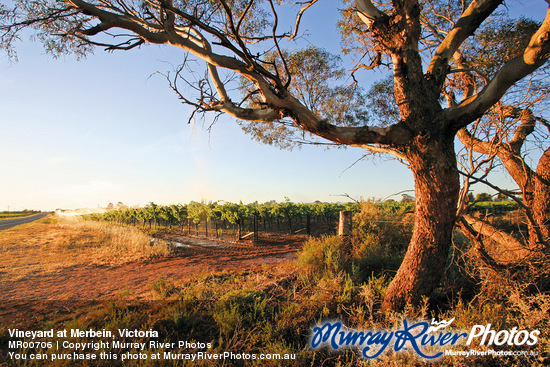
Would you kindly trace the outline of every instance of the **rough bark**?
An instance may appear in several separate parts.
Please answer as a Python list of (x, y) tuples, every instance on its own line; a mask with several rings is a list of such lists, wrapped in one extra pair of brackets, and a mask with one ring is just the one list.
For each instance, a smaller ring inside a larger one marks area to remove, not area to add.
[(417, 139), (417, 144), (411, 148), (407, 154), (415, 180), (416, 205), (415, 210), (415, 225), (412, 238), (402, 264), (386, 293), (382, 309), (389, 310), (402, 309), (408, 303), (417, 304), (423, 296), (430, 295), (441, 280), (451, 243), (452, 232), (456, 219), (455, 214), (460, 186), (452, 135), (443, 139), (431, 139), (423, 142), (421, 137)]
[[(550, 148), (548, 148), (539, 161), (535, 177), (533, 207), (533, 215), (544, 240), (542, 244), (548, 250), (550, 250)], [(530, 236), (534, 236), (536, 234), (531, 232)]]

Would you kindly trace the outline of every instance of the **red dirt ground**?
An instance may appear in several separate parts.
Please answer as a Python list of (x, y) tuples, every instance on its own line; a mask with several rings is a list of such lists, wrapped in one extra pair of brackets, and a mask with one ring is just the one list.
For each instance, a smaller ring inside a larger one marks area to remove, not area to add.
[[(307, 236), (302, 235), (284, 236), (269, 234), (262, 234), (257, 244), (245, 241), (234, 244), (217, 243), (215, 247), (196, 245), (178, 248), (175, 255), (171, 257), (131, 263), (116, 267), (78, 266), (66, 270), (61, 274), (46, 275), (29, 277), (13, 282), (0, 282), (0, 297), (1, 301), (44, 300), (105, 300), (112, 299), (122, 292), (128, 292), (131, 298), (148, 300), (152, 298), (149, 284), (160, 277), (176, 281), (190, 275), (228, 270), (241, 270), (259, 267), (263, 264), (294, 260), (297, 252), (302, 246)], [(166, 234), (159, 236), (166, 240), (174, 239), (173, 235)]]
[[(232, 270), (249, 270), (258, 269), (264, 264), (295, 260), (306, 239), (305, 235), (287, 235), (261, 234), (258, 243), (254, 244), (250, 241), (243, 241), (236, 243), (215, 243), (216, 247), (195, 245), (176, 249), (175, 255), (170, 257), (130, 263), (114, 267), (85, 265), (73, 267), (65, 270), (60, 274), (31, 276), (15, 281), (2, 281), (0, 274), (0, 325), (7, 327), (30, 327), (35, 323), (40, 324), (40, 320), (56, 315), (70, 314), (74, 312), (86, 312), (90, 305), (120, 298), (122, 291), (126, 294), (124, 299), (153, 300), (153, 295), (149, 284), (161, 277), (167, 280), (176, 281), (197, 274), (206, 274), (214, 272)], [(182, 241), (174, 235), (165, 233), (158, 236), (168, 241)]]

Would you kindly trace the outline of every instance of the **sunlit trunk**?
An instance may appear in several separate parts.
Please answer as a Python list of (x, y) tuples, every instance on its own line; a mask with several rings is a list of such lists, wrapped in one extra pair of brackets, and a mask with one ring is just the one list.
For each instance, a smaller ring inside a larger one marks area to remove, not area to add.
[[(536, 171), (534, 200), (533, 205), (533, 214), (534, 218), (542, 236), (543, 244), (546, 248), (546, 250), (550, 250), (550, 168), (550, 147), (544, 153), (540, 160)], [(530, 238), (533, 243), (533, 237), (538, 239), (534, 232), (534, 229), (531, 229)]]
[(415, 225), (412, 238), (403, 262), (388, 289), (382, 307), (387, 310), (401, 310), (407, 303), (418, 304), (423, 296), (429, 296), (439, 283), (443, 275), (447, 258), (451, 244), (452, 232), (456, 218), (456, 208), (460, 186), (452, 136), (446, 139), (422, 141), (418, 139), (418, 146), (412, 146), (407, 154), (415, 180), (415, 194), (416, 198), (415, 215)]

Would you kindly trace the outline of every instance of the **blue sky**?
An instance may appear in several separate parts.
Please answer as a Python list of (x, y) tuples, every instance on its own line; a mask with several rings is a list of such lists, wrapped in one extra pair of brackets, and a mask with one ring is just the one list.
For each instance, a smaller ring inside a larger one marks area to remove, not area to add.
[[(296, 202), (346, 200), (336, 195), (345, 193), (357, 198), (383, 198), (401, 191), (413, 189), (412, 176), (406, 167), (395, 161), (387, 160), (362, 161), (348, 169), (364, 152), (357, 148), (325, 150), (318, 147), (307, 147), (289, 152), (255, 142), (245, 135), (231, 118), (221, 118), (209, 134), (201, 124), (187, 124), (190, 109), (179, 102), (162, 77), (152, 74), (156, 71), (164, 72), (172, 68), (166, 62), (177, 63), (182, 57), (181, 51), (166, 47), (150, 46), (127, 52), (107, 53), (99, 49), (85, 60), (77, 61), (71, 56), (56, 60), (45, 54), (40, 44), (26, 40), (17, 47), (19, 62), (11, 62), (0, 52), (0, 193), (0, 210), (74, 208), (103, 206), (121, 201), (129, 205), (143, 205), (151, 201), (161, 204), (186, 203), (192, 200), (258, 201), (283, 200), (287, 197)], [(322, 46), (335, 53), (339, 52), (339, 39), (335, 24), (338, 14), (326, 4), (313, 9), (306, 18), (303, 30), (312, 35), (312, 44), (322, 39)], [(545, 2), (541, 0), (538, 5), (544, 10)]]

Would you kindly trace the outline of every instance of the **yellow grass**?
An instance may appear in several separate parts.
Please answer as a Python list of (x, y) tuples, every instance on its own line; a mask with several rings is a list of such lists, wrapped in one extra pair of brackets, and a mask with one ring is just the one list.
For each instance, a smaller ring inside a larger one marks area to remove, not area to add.
[(135, 228), (115, 226), (105, 223), (86, 221), (75, 218), (61, 218), (57, 216), (49, 216), (45, 219), (0, 231), (0, 273), (4, 280), (15, 280), (34, 275), (43, 275), (59, 273), (64, 269), (81, 265), (92, 265), (115, 266), (130, 262), (169, 255), (171, 251), (168, 247), (157, 242), (152, 246), (149, 237)]

